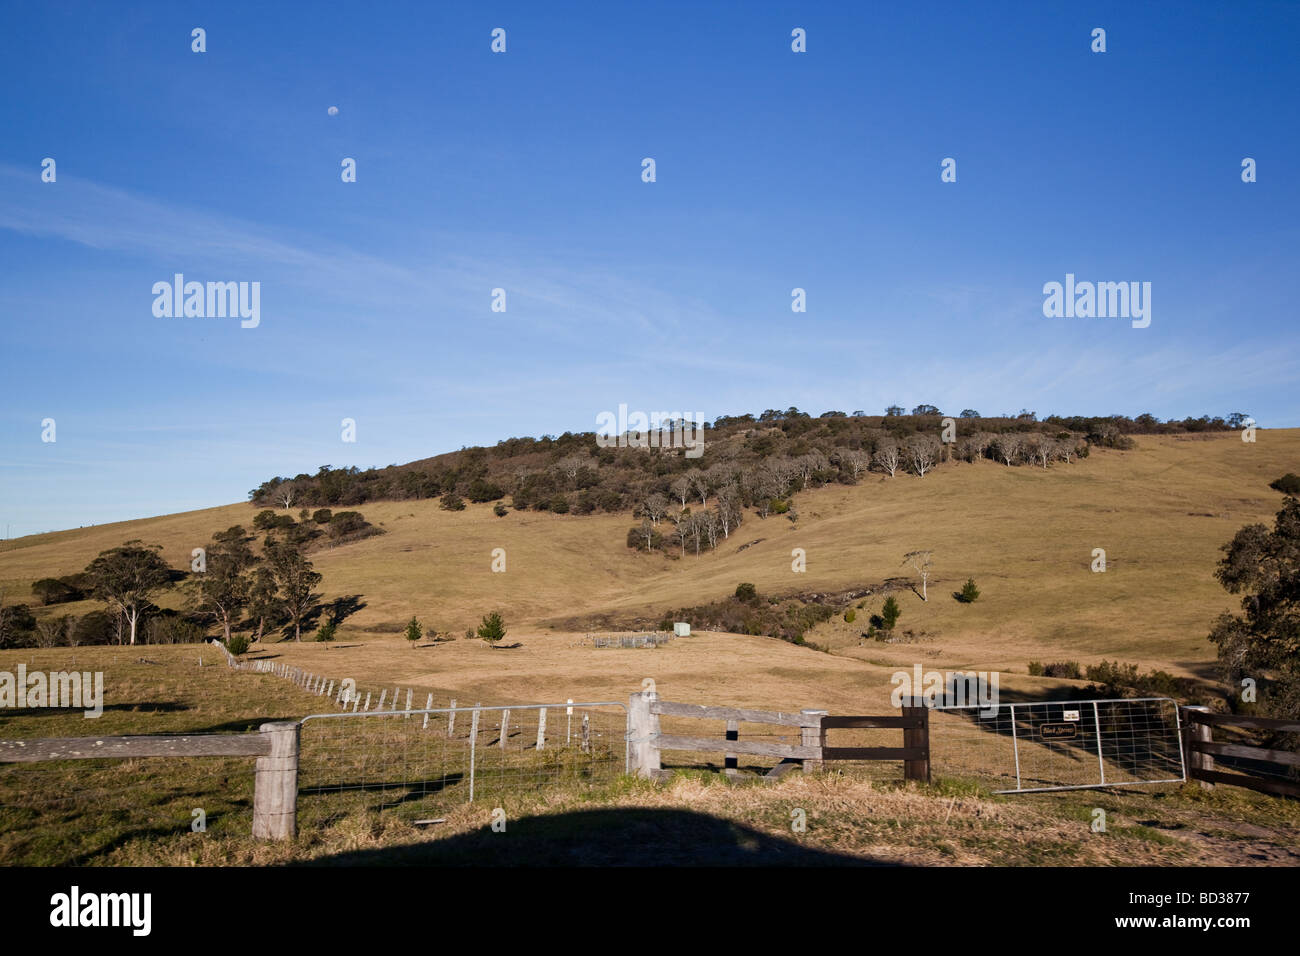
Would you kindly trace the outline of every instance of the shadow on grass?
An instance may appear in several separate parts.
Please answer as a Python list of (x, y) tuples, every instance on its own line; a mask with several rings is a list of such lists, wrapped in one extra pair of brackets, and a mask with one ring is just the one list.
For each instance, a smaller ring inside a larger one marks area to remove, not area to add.
[[(153, 701), (148, 702), (113, 704), (102, 706), (103, 712), (175, 713), (188, 711), (192, 709), (190, 705), (172, 701)], [(34, 708), (5, 708), (0, 714), (0, 718), (23, 718), (60, 717), (83, 712), (88, 708), (80, 707), (36, 707)]]
[(348, 866), (435, 865), (519, 866), (861, 866), (894, 864), (865, 857), (830, 852), (802, 845), (797, 839), (780, 838), (731, 821), (696, 812), (670, 809), (629, 808), (589, 810), (508, 820), (506, 833), (493, 832), (489, 824), (472, 832), (412, 845), (341, 853), (308, 861), (305, 865)]

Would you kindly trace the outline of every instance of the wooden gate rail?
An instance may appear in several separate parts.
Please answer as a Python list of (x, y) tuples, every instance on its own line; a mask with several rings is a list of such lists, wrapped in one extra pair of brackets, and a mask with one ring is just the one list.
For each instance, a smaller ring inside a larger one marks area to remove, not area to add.
[[(648, 691), (631, 695), (629, 706), (629, 746), (632, 772), (640, 776), (656, 779), (664, 775), (660, 756), (661, 750), (677, 750), (724, 753), (724, 771), (731, 777), (738, 773), (736, 757), (740, 754), (781, 758), (780, 762), (764, 776), (769, 779), (777, 778), (797, 765), (808, 771), (819, 767), (822, 755), (820, 721), (826, 712), (821, 710), (806, 710), (799, 713), (773, 712), (742, 708), (707, 706), (660, 700), (655, 692)], [(712, 737), (663, 734), (660, 730), (660, 716), (664, 716), (725, 721), (725, 737)], [(801, 744), (786, 744), (739, 739), (739, 726), (742, 722), (801, 728)]]
[[(842, 760), (898, 760), (904, 762), (904, 779), (930, 781), (929, 742), (929, 708), (922, 706), (904, 706), (901, 716), (826, 716), (821, 719), (822, 741), (822, 759), (827, 761)], [(903, 729), (903, 747), (831, 747), (825, 745), (825, 732), (834, 729)]]
[(1211, 729), (1215, 726), (1270, 730), (1286, 733), (1300, 733), (1300, 722), (1273, 718), (1249, 717), (1211, 713), (1207, 707), (1182, 707), (1183, 747), (1187, 778), (1199, 781), (1203, 789), (1211, 789), (1217, 783), (1245, 788), (1274, 795), (1300, 797), (1300, 780), (1276, 779), (1249, 775), (1249, 771), (1226, 773), (1215, 769), (1214, 756), (1223, 756), (1258, 761), (1282, 767), (1300, 767), (1300, 753), (1241, 744), (1213, 742)]
[[(929, 781), (929, 710), (923, 706), (906, 706), (898, 716), (830, 716), (823, 710), (806, 709), (797, 713), (775, 712), (729, 707), (706, 706), (660, 700), (654, 691), (632, 694), (629, 703), (629, 744), (631, 773), (654, 779), (663, 776), (660, 753), (665, 750), (725, 753), (724, 772), (732, 776), (737, 772), (736, 754), (782, 758), (764, 777), (771, 780), (798, 765), (806, 772), (819, 769), (825, 760), (898, 760), (904, 763), (904, 779)], [(901, 729), (904, 737), (902, 747), (827, 747), (826, 731), (840, 728)], [(725, 737), (692, 736), (661, 733), (659, 718), (663, 716), (726, 721)], [(739, 724), (743, 722), (796, 727), (802, 732), (799, 745), (739, 739)]]
[(269, 722), (261, 725), (258, 733), (237, 735), (224, 734), (135, 736), (0, 740), (0, 763), (23, 763), (58, 760), (201, 757), (256, 757), (252, 835), (260, 839), (290, 839), (296, 835), (297, 778), (300, 734), (298, 722)]

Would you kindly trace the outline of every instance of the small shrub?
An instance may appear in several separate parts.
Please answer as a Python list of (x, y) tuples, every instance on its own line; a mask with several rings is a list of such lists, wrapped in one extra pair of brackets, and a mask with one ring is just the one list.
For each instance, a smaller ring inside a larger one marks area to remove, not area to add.
[(470, 484), (467, 493), (471, 502), (480, 503), (499, 500), (504, 496), (505, 492), (500, 486), (481, 478), (476, 478)]
[(466, 629), (465, 635), (465, 639), (469, 640), (474, 639), (475, 633), (473, 629)]
[(506, 631), (501, 614), (496, 610), (484, 616), (478, 630), (478, 636), (482, 639), (491, 643), (501, 640), (505, 637)]
[(250, 644), (248, 637), (242, 634), (232, 634), (226, 644), (227, 651), (231, 654), (237, 657), (242, 655), (248, 651)]
[(405, 630), (405, 639), (410, 642), (412, 647), (423, 637), (423, 628), (414, 615), (407, 624)]
[(1059, 678), (1079, 680), (1083, 677), (1079, 664), (1075, 661), (1051, 663), (1044, 665), (1042, 676), (1053, 678)]
[(312, 513), (311, 520), (318, 524), (329, 524), (333, 516), (332, 510), (328, 508), (321, 508)]
[(980, 592), (972, 578), (969, 578), (958, 593), (957, 598), (960, 602), (969, 604), (977, 600), (980, 596)]
[(1042, 663), (1037, 661), (1030, 661), (1028, 664), (1028, 672), (1030, 676), (1043, 676), (1044, 672), (1044, 667)]
[(882, 607), (880, 618), (880, 626), (886, 631), (892, 631), (898, 620), (901, 615), (901, 610), (895, 598), (891, 595), (885, 601)]
[(329, 521), (329, 534), (331, 538), (340, 539), (357, 534), (372, 527), (361, 513), (353, 511), (342, 511), (344, 512), (333, 513)]
[(758, 599), (758, 594), (755, 585), (744, 581), (737, 586), (734, 595), (737, 600), (746, 603), (757, 603)]
[(508, 512), (506, 506), (499, 502), (494, 505), (493, 512), (496, 516), (501, 517), (506, 516)]
[(325, 621), (319, 628), (316, 635), (316, 642), (331, 642), (335, 640), (337, 624), (334, 620), (330, 619)]
[(856, 617), (856, 609), (849, 609), (844, 616), (845, 623), (853, 623)]
[(465, 510), (466, 506), (463, 500), (458, 495), (453, 492), (448, 492), (440, 498), (440, 509), (448, 511), (461, 511)]

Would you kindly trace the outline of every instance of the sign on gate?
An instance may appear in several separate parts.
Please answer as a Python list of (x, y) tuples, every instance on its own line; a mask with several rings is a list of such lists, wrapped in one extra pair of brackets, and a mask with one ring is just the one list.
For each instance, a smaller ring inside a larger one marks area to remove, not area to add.
[(1166, 698), (1145, 698), (1054, 702), (1000, 703), (992, 709), (980, 706), (936, 707), (932, 716), (930, 733), (932, 770), (939, 775), (974, 778), (993, 786), (999, 794), (1181, 782), (1186, 779), (1178, 710), (1174, 701)]

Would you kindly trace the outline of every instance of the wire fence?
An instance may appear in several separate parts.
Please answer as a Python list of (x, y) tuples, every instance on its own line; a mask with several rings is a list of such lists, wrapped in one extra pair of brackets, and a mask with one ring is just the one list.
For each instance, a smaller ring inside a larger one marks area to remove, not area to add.
[(574, 791), (609, 782), (627, 771), (627, 705), (616, 702), (566, 702), (557, 704), (458, 707), (318, 714), (303, 718), (299, 770), (299, 797), (323, 799), (331, 811), (360, 805), (416, 818), (470, 802), (505, 799), (511, 794)]
[(931, 764), (934, 773), (977, 780), (1002, 793), (1079, 789), (1185, 781), (1179, 714), (1175, 702), (1165, 698), (1138, 699), (1059, 702), (1003, 703), (986, 709), (978, 705), (934, 708), (931, 717)]
[(586, 636), (596, 648), (655, 648), (666, 645), (671, 642), (673, 634), (663, 632), (651, 632), (638, 634), (587, 634)]

